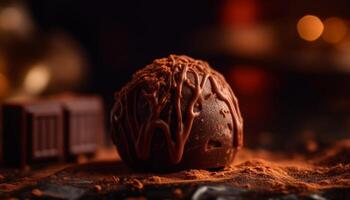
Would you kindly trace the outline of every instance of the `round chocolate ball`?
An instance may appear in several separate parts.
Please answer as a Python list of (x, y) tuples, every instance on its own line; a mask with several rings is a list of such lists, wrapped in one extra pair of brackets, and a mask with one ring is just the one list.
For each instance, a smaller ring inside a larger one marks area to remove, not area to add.
[(134, 74), (132, 80), (123, 87), (120, 91), (115, 94), (115, 103), (111, 113), (112, 133), (112, 138), (122, 159), (130, 166), (138, 169), (163, 171), (194, 168), (200, 169), (219, 168), (229, 165), (233, 160), (237, 151), (243, 144), (243, 121), (240, 113), (237, 99), (232, 90), (221, 74), (211, 68), (206, 61), (196, 60), (187, 56), (170, 55), (169, 57), (155, 60), (152, 64), (148, 65)]

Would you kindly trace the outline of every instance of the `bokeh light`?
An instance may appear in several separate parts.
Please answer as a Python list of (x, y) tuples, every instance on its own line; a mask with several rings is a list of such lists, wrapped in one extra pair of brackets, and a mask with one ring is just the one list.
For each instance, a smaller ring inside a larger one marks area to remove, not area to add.
[(18, 28), (22, 23), (24, 17), (23, 16), (19, 9), (18, 9), (15, 7), (10, 7), (3, 9), (0, 14), (0, 26), (6, 30), (13, 30)]
[(19, 4), (13, 4), (13, 5), (0, 9), (0, 30), (5, 31), (6, 31), (17, 34), (23, 36), (27, 36), (32, 31), (33, 27), (33, 25), (25, 7)]
[(51, 76), (51, 82), (53, 87), (58, 88), (71, 88), (76, 86), (83, 82), (87, 72), (86, 65), (86, 61), (84, 55), (83, 50), (75, 40), (69, 34), (62, 32), (57, 32), (59, 33), (52, 34), (48, 40), (45, 62), (50, 66), (51, 73), (55, 76)]
[(7, 78), (4, 74), (0, 73), (0, 98), (1, 98), (7, 95), (9, 91), (9, 82)]
[(324, 22), (324, 31), (322, 35), (322, 37), (326, 42), (333, 43), (337, 43), (341, 41), (346, 36), (347, 32), (347, 25), (342, 19), (335, 17), (329, 17), (331, 18), (327, 18)]
[(255, 0), (227, 0), (223, 5), (222, 17), (222, 21), (225, 26), (229, 26), (233, 27), (238, 26), (242, 26), (255, 24), (257, 20), (259, 12), (259, 6), (257, 1)]
[(248, 66), (240, 65), (242, 66), (237, 66), (231, 70), (230, 69), (229, 75), (229, 79), (230, 81), (234, 86), (237, 90), (238, 93), (244, 95), (249, 96), (253, 96), (259, 94), (263, 94), (269, 92), (267, 91), (270, 87), (270, 78), (266, 72), (256, 67), (252, 66)]
[(305, 15), (298, 21), (297, 25), (297, 29), (299, 36), (303, 39), (307, 41), (314, 41), (318, 39), (321, 35), (324, 29), (324, 26), (322, 22), (317, 16), (311, 15)]
[(50, 71), (48, 67), (48, 66), (40, 64), (41, 65), (36, 65), (29, 70), (24, 80), (24, 90), (30, 94), (39, 94), (44, 91), (47, 87), (50, 81), (51, 75)]
[(274, 30), (269, 27), (263, 26), (252, 26), (243, 28), (233, 30), (223, 37), (225, 42), (223, 43), (227, 46), (227, 50), (232, 53), (239, 55), (244, 55), (255, 56), (257, 57), (263, 55), (267, 55), (271, 53), (275, 49), (276, 45), (275, 34)]

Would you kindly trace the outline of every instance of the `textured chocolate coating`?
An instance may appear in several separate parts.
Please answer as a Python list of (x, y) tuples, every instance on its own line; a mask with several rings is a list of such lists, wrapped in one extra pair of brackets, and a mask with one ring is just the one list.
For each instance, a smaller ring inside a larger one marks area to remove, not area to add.
[(135, 73), (131, 81), (115, 94), (115, 104), (111, 113), (112, 133), (112, 138), (123, 160), (131, 166), (136, 168), (148, 170), (168, 170), (190, 168), (214, 168), (223, 167), (231, 163), (237, 151), (243, 144), (243, 122), (240, 113), (237, 99), (222, 75), (211, 68), (206, 62), (185, 56), (170, 55), (169, 57), (156, 60), (151, 64)]

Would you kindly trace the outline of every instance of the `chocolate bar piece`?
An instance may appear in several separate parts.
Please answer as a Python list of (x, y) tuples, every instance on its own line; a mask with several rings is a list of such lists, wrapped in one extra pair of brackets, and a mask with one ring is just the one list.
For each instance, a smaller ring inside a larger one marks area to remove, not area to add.
[(69, 160), (75, 158), (79, 155), (93, 155), (96, 151), (98, 146), (102, 141), (104, 133), (103, 111), (102, 100), (96, 96), (72, 96), (68, 97), (56, 97), (48, 99), (43, 99), (39, 101), (12, 101), (6, 102), (3, 106), (3, 142), (3, 152), (5, 164), (23, 166), (45, 160), (60, 160), (64, 159)]
[(102, 102), (100, 98), (96, 96), (80, 96), (82, 97), (61, 98), (64, 114), (64, 122), (65, 144), (65, 150), (66, 158), (70, 159), (82, 154), (93, 154), (96, 150), (98, 145), (101, 141), (101, 137), (102, 137), (104, 133), (103, 114)]
[(4, 160), (8, 165), (24, 166), (30, 163), (35, 163), (40, 161), (55, 160), (59, 160), (63, 159), (63, 115), (60, 103), (52, 101), (11, 101), (5, 103), (3, 106), (3, 152)]

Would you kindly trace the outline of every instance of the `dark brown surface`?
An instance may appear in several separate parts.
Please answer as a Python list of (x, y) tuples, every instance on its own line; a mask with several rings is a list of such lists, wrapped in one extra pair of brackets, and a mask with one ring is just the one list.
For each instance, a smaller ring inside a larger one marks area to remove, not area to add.
[(116, 102), (112, 111), (113, 138), (122, 157), (130, 166), (145, 170), (158, 170), (165, 171), (175, 169), (202, 168), (217, 168), (229, 165), (232, 161), (237, 151), (243, 144), (243, 122), (240, 113), (237, 99), (222, 75), (211, 68), (206, 62), (185, 56), (170, 55), (169, 57), (156, 60), (151, 64), (134, 74), (133, 79), (116, 94)]
[(21, 199), (30, 198), (75, 199), (130, 199), (134, 198), (151, 199), (220, 199), (230, 199), (235, 198), (244, 200), (249, 199), (290, 199), (294, 200), (303, 199), (348, 199), (350, 195), (350, 165), (347, 160), (350, 155), (350, 141), (343, 141), (330, 148), (320, 151), (313, 155), (300, 155), (245, 149), (239, 152), (235, 161), (231, 166), (220, 170), (186, 170), (169, 173), (148, 173), (136, 172), (127, 167), (117, 156), (114, 149), (99, 151), (95, 160), (84, 164), (56, 165), (24, 172), (12, 169), (0, 170), (0, 198), (16, 197)]

